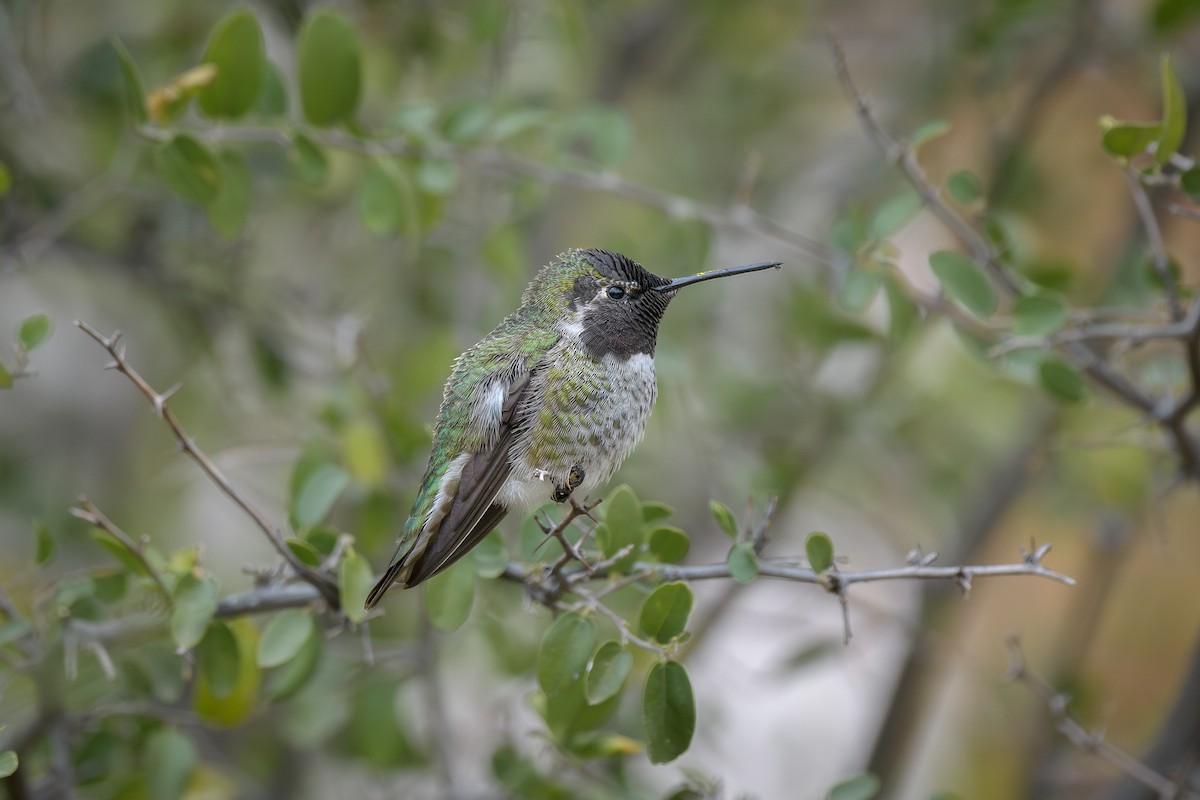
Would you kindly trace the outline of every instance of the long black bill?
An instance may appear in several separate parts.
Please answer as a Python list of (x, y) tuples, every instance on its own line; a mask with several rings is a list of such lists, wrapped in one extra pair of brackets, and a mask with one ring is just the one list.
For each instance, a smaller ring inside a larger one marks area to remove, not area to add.
[(680, 277), (671, 280), (666, 284), (654, 287), (658, 292), (671, 292), (688, 285), (704, 281), (745, 273), (773, 268), (779, 269), (783, 262), (761, 262), (749, 265), (713, 270)]

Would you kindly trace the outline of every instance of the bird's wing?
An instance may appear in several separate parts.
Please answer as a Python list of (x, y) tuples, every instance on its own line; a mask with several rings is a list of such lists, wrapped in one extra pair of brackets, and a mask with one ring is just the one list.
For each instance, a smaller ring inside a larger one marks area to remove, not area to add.
[[(409, 588), (445, 569), (468, 552), (504, 517), (506, 509), (494, 501), (511, 471), (509, 456), (513, 441), (528, 423), (520, 412), (532, 406), (527, 400), (533, 376), (544, 366), (541, 360), (528, 367), (519, 359), (501, 371), (491, 373), (465, 393), (461, 384), (448, 392), (444, 406), (462, 402), (463, 406), (442, 415), (466, 418), (483, 403), (489, 403), (491, 392), (505, 391), (496, 418), (490, 418), (485, 426), (465, 424), (452, 428), (442, 420), (439, 426), (442, 441), (435, 440), (434, 452), (413, 511), (389, 568), (367, 597), (366, 608), (374, 606), (394, 582)], [(440, 448), (462, 449), (462, 454), (453, 460), (437, 457)], [(482, 435), (478, 427), (492, 428)]]

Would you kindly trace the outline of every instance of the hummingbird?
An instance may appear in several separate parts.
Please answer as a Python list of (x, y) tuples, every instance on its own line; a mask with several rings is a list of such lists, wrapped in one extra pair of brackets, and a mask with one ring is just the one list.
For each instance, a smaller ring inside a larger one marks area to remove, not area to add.
[(364, 607), (373, 608), (394, 583), (409, 589), (452, 565), (476, 545), (510, 512), (525, 514), (548, 501), (566, 502), (576, 490), (586, 493), (609, 480), (642, 437), (657, 394), (654, 355), (659, 325), (670, 301), (682, 287), (713, 279), (781, 266), (781, 262), (763, 262), (668, 279), (654, 274), (624, 255), (601, 249), (574, 249), (559, 256), (536, 275), (523, 294), (521, 304), (488, 335), (457, 358), (444, 389), (428, 465), (389, 566), (367, 597)]

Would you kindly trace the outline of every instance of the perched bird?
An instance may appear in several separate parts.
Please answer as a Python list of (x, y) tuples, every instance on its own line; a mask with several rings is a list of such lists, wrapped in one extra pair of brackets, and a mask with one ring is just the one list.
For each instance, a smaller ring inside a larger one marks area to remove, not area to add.
[(779, 262), (765, 262), (668, 279), (651, 273), (624, 255), (600, 249), (577, 249), (560, 256), (539, 272), (525, 291), (519, 308), (457, 359), (445, 387), (428, 466), (389, 567), (367, 597), (366, 607), (371, 609), (394, 583), (409, 588), (440, 572), (465, 555), (511, 511), (523, 514), (548, 501), (564, 502), (576, 491), (588, 492), (608, 480), (642, 437), (657, 391), (653, 358), (659, 324), (669, 303), (681, 287), (707, 280), (780, 266)]

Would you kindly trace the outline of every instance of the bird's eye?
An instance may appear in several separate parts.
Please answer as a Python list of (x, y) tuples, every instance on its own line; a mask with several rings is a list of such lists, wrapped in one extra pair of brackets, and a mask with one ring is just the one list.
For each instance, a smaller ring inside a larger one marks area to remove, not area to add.
[(613, 300), (621, 300), (626, 294), (626, 290), (619, 286), (610, 286), (607, 290), (607, 296)]

